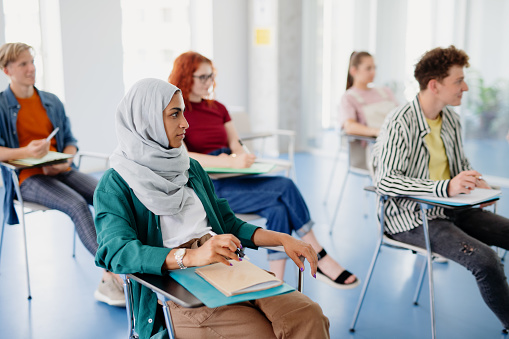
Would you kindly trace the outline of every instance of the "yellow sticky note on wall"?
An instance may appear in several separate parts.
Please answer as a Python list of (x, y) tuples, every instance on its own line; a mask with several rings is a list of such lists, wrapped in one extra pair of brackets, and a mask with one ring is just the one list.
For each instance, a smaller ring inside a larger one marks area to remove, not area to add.
[(255, 29), (255, 44), (258, 45), (269, 45), (270, 43), (270, 33), (271, 33), (270, 29)]

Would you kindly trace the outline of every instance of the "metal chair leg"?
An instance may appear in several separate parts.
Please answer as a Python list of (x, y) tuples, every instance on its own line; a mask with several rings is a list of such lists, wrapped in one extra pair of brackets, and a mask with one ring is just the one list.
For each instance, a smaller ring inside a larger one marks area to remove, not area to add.
[(333, 165), (329, 181), (329, 185), (327, 186), (327, 190), (325, 194), (323, 204), (326, 205), (328, 201), (331, 190), (332, 184), (335, 177), (337, 165), (339, 161), (339, 156), (341, 151), (341, 147), (339, 147), (336, 153), (333, 161)]
[(127, 316), (128, 324), (128, 339), (138, 339), (139, 335), (135, 331), (135, 319), (133, 313), (132, 292), (132, 288), (130, 280), (126, 274), (119, 274), (123, 281), (124, 292), (126, 303)]
[[(27, 280), (28, 296), (28, 300), (32, 300), (31, 291), (30, 281), (29, 266), (28, 260), (27, 241), (26, 230), (25, 221), (25, 217), (24, 213), (21, 213), (21, 218), (20, 220), (22, 224), (23, 234), (24, 245), (25, 257), (26, 272)], [(23, 205), (22, 203), (22, 207), (23, 209)]]
[(374, 254), (364, 285), (360, 295), (358, 303), (350, 328), (350, 332), (355, 332), (355, 326), (362, 306), (370, 281), (381, 247), (383, 239), (382, 237), (381, 237), (374, 253)]
[(426, 246), (427, 252), (427, 261), (429, 282), (430, 304), (431, 329), (432, 333), (432, 339), (435, 339), (435, 324), (434, 301), (434, 291), (433, 280), (432, 259), (432, 255), (430, 242), (428, 228), (428, 224), (427, 217), (425, 211), (426, 209), (425, 204), (420, 204), (421, 209), (423, 224), (423, 229), (425, 237)]
[(18, 179), (17, 175), (15, 171), (11, 171), (12, 177), (14, 184), (15, 191), (21, 206), (21, 215), (20, 222), (22, 225), (24, 245), (25, 257), (26, 270), (27, 280), (28, 296), (28, 300), (32, 300), (31, 293), (30, 279), (29, 270), (28, 255), (27, 244), (26, 227), (24, 209), (24, 202), (20, 191)]
[(348, 169), (343, 181), (337, 203), (333, 213), (333, 215), (330, 226), (329, 233), (331, 236), (338, 215), (343, 195), (347, 182), (348, 177), (350, 173), (350, 169)]
[[(303, 292), (304, 280), (303, 273), (297, 266), (297, 290), (302, 293)], [(305, 261), (305, 257), (301, 256), (299, 258), (303, 264)]]
[(418, 283), (416, 289), (414, 296), (414, 305), (418, 305), (418, 301), (422, 287), (423, 282), (425, 274), (427, 267), (427, 261), (425, 257), (425, 262), (421, 270)]
[(2, 229), (0, 237), (0, 263), (1, 261), (1, 254), (3, 242), (4, 231), (5, 229), (6, 223), (5, 216), (2, 224)]
[(170, 311), (167, 302), (170, 300), (161, 294), (156, 292), (157, 296), (157, 297), (163, 304), (163, 311), (167, 328), (168, 334), (170, 339), (175, 339), (174, 328), (171, 317)]
[(73, 242), (73, 246), (72, 257), (75, 258), (76, 248), (76, 240), (77, 234), (76, 227), (74, 227)]

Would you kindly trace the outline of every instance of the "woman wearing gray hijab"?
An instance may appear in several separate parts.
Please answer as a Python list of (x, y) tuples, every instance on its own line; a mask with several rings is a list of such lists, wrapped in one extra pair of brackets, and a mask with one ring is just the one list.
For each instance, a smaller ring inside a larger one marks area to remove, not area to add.
[[(96, 255), (96, 264), (115, 273), (145, 273), (162, 275), (166, 270), (206, 265), (218, 262), (229, 265), (228, 260), (240, 261), (234, 250), (241, 247), (284, 246), (286, 252), (303, 271), (305, 267), (297, 257), (304, 256), (310, 263), (312, 275), (316, 274), (317, 256), (311, 246), (288, 235), (265, 230), (237, 219), (225, 200), (217, 198), (208, 175), (195, 160), (189, 158), (183, 142), (188, 124), (184, 116), (184, 101), (178, 88), (166, 82), (155, 79), (144, 79), (134, 85), (119, 104), (116, 116), (116, 128), (119, 144), (111, 158), (112, 168), (104, 174), (94, 194), (95, 220), (99, 248)], [(287, 294), (215, 308), (184, 309), (169, 301), (169, 305), (177, 338), (230, 338), (234, 337), (279, 338), (329, 338), (329, 323), (319, 305), (297, 291)], [(137, 333), (143, 338), (155, 337), (164, 338), (168, 336), (155, 294), (149, 289), (136, 284), (133, 289)], [(211, 238), (209, 231), (219, 234)]]

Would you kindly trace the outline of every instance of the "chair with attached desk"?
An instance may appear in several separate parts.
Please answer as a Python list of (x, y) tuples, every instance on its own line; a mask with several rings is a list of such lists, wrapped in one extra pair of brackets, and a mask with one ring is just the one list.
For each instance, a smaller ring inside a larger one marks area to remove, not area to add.
[[(418, 305), (418, 301), (426, 270), (428, 270), (429, 287), (430, 309), (431, 333), (433, 338), (435, 338), (435, 333), (434, 292), (432, 263), (434, 258), (443, 258), (438, 255), (431, 252), (427, 218), (425, 213), (427, 209), (437, 206), (449, 209), (457, 209), (470, 208), (480, 204), (456, 206), (439, 203), (413, 197), (402, 197), (419, 203), (423, 222), (422, 228), (425, 236), (426, 249), (421, 248), (391, 239), (384, 231), (384, 204), (387, 200), (401, 197), (392, 197), (385, 195), (381, 195), (377, 193), (379, 198), (380, 206), (380, 217), (378, 225), (378, 237), (373, 257), (363, 286), (353, 318), (350, 329), (351, 332), (355, 332), (355, 327), (376, 263), (382, 246), (400, 249), (409, 250), (426, 258), (426, 263), (422, 267), (414, 296), (414, 305)], [(369, 186), (364, 189), (370, 192), (377, 192), (375, 187)], [(497, 201), (499, 197), (482, 202)]]
[[(343, 132), (341, 133), (342, 139), (347, 140), (347, 171), (343, 179), (336, 205), (333, 211), (333, 216), (330, 225), (329, 232), (331, 235), (338, 215), (342, 199), (348, 179), (351, 174), (370, 179), (371, 175), (369, 168), (369, 163), (368, 159), (370, 146), (376, 141), (376, 137), (372, 137), (349, 134)], [(327, 204), (329, 199), (333, 181), (335, 177), (341, 151), (341, 147), (339, 147), (333, 161), (333, 166), (326, 193), (325, 195), (324, 204)]]
[[(272, 131), (253, 132), (251, 126), (249, 115), (244, 112), (236, 112), (230, 114), (233, 122), (241, 140), (249, 149), (254, 150), (254, 142), (260, 141), (261, 145), (257, 148), (260, 158), (261, 159), (256, 159), (261, 162), (272, 163), (279, 167), (280, 169), (285, 171), (287, 177), (295, 180), (296, 178), (294, 159), (295, 147), (295, 132), (290, 130), (282, 130), (280, 129)], [(265, 143), (269, 138), (282, 138), (286, 138), (287, 148), (288, 160), (282, 159), (264, 157)]]
[[(162, 304), (166, 326), (170, 339), (175, 339), (173, 324), (170, 311), (166, 302), (171, 301), (185, 308), (195, 308), (205, 306), (200, 300), (176, 281), (172, 277), (168, 275), (161, 276), (148, 274), (120, 274), (124, 284), (124, 291), (126, 302), (126, 307), (128, 323), (128, 339), (140, 339), (135, 330), (135, 326), (136, 320), (133, 313), (132, 288), (131, 281), (134, 281), (150, 289), (156, 294), (157, 298)], [(297, 290), (302, 293), (303, 285), (303, 273), (298, 269), (298, 283)], [(271, 247), (277, 251), (278, 248)]]
[[(2, 170), (3, 175), (11, 175), (14, 187), (14, 192), (16, 196), (14, 200), (15, 206), (18, 206), (21, 212), (19, 215), (19, 221), (22, 227), (23, 235), (23, 242), (25, 258), (25, 263), (27, 280), (28, 296), (29, 301), (32, 297), (31, 292), (30, 276), (29, 269), (28, 254), (27, 237), (25, 215), (37, 212), (43, 212), (51, 209), (47, 207), (33, 202), (24, 201), (21, 195), (18, 177), (19, 170), (24, 168), (24, 166), (14, 165), (7, 162), (0, 162), (0, 166)], [(83, 158), (95, 158), (105, 162), (105, 167), (107, 167), (109, 163), (109, 155), (99, 154), (101, 153), (81, 152), (75, 156), (76, 161), (75, 163), (77, 168), (80, 167)], [(4, 230), (6, 225), (5, 214), (2, 225), (2, 229), (0, 237), (0, 260), (1, 258), (1, 252), (3, 241)], [(76, 243), (77, 234), (74, 228), (73, 241), (73, 245), (72, 256), (75, 257)]]

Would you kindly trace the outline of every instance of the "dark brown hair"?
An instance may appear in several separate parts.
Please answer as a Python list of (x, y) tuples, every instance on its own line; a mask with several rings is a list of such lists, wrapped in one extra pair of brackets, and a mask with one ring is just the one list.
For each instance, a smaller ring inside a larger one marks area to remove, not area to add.
[(469, 57), (463, 50), (457, 49), (453, 44), (447, 48), (442, 48), (438, 47), (426, 52), (415, 66), (414, 77), (418, 82), (421, 90), (425, 90), (430, 80), (435, 79), (440, 82), (449, 75), (449, 71), (452, 66), (469, 67)]
[(350, 73), (350, 69), (352, 66), (357, 67), (362, 63), (362, 58), (365, 57), (371, 57), (373, 56), (369, 53), (364, 51), (357, 52), (353, 51), (350, 57), (349, 67), (348, 65), (347, 79), (346, 90), (347, 90), (353, 86), (353, 82), (354, 80)]

